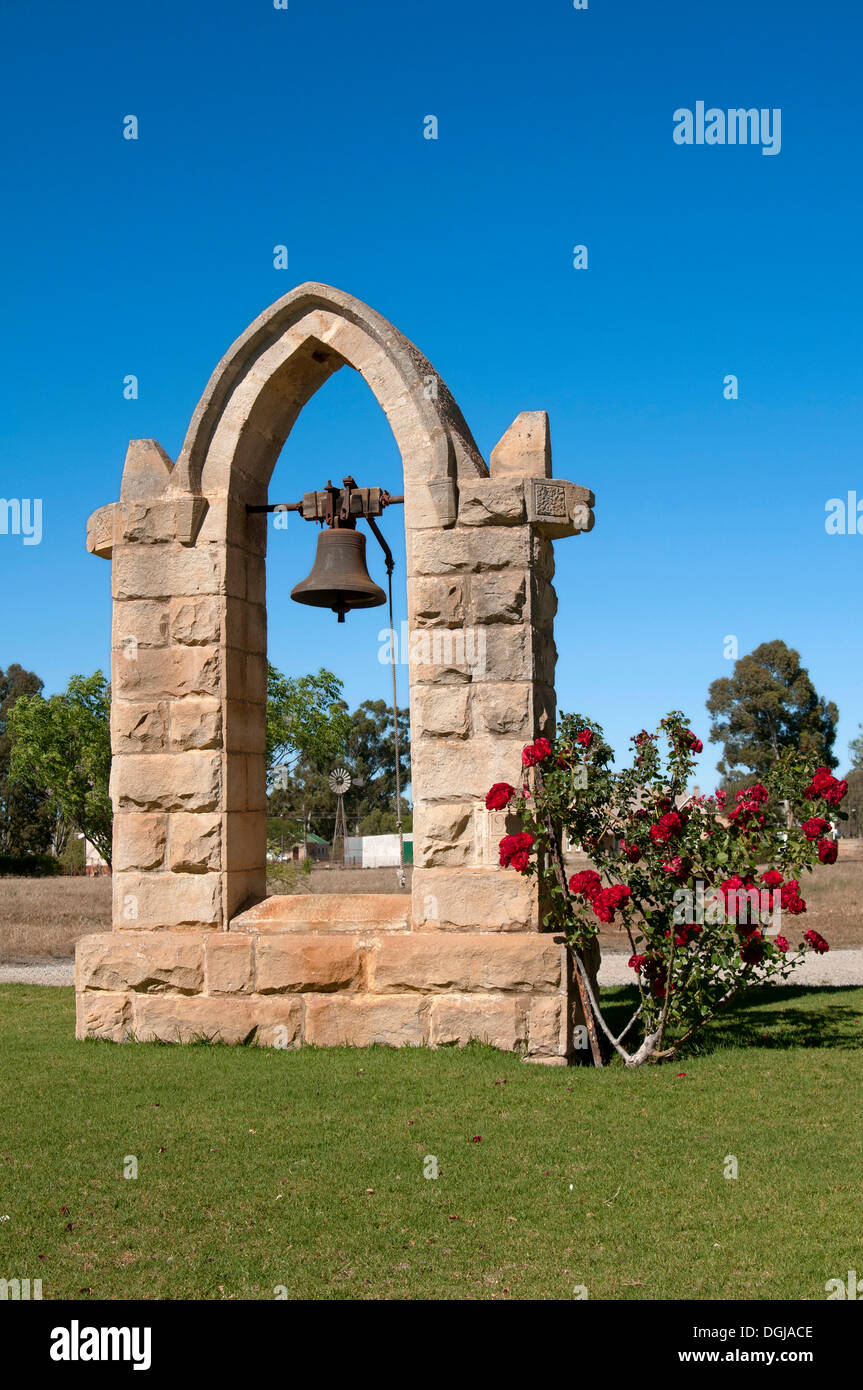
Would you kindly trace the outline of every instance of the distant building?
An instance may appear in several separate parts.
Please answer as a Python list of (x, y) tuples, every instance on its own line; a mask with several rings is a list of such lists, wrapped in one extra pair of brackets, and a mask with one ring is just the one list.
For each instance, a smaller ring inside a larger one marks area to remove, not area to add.
[[(397, 833), (376, 835), (345, 837), (345, 865), (349, 867), (376, 868), (399, 866), (399, 837)], [(404, 863), (411, 866), (413, 862), (413, 835), (409, 832), (403, 836), (404, 854)]]
[(80, 836), (84, 841), (85, 875), (91, 877), (107, 875), (111, 872), (109, 865), (96, 848), (86, 837)]

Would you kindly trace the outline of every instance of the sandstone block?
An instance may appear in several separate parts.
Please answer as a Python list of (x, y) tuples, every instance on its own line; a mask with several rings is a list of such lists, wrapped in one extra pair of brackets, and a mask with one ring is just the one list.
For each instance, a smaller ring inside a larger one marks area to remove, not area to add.
[(266, 606), (259, 604), (253, 604), (243, 600), (235, 599), (226, 608), (226, 643), (230, 646), (251, 653), (261, 653), (266, 651), (267, 643), (267, 617)]
[(76, 950), (76, 989), (80, 992), (87, 990), (194, 993), (203, 989), (203, 936), (199, 933), (147, 931), (114, 931), (79, 938)]
[(506, 781), (515, 786), (522, 770), (521, 759), (523, 744), (520, 739), (476, 737), (469, 741), (422, 740), (412, 745), (413, 776), (418, 796), (425, 804), (436, 801), (451, 802), (484, 799), (489, 788), (495, 782)]
[(114, 693), (111, 703), (111, 724), (112, 750), (115, 755), (130, 753), (161, 751), (167, 742), (168, 702), (156, 704), (126, 701)]
[(466, 738), (469, 732), (469, 693), (466, 687), (453, 685), (442, 687), (415, 687), (412, 693), (414, 737), (433, 738), (448, 736)]
[(424, 627), (432, 625), (454, 627), (464, 623), (464, 584), (460, 580), (443, 577), (422, 577), (408, 581), (408, 601), (412, 627)]
[(112, 629), (112, 649), (127, 661), (134, 660), (134, 653), (141, 647), (163, 648), (168, 642), (169, 630), (168, 605), (163, 601), (146, 599), (113, 604)]
[(116, 929), (125, 929), (221, 925), (222, 910), (219, 873), (132, 873), (113, 874), (113, 922)]
[(115, 541), (149, 545), (178, 542), (189, 547), (195, 540), (208, 507), (207, 500), (201, 496), (183, 495), (167, 496), (123, 501), (115, 521)]
[(478, 731), (499, 735), (513, 735), (526, 742), (532, 741), (531, 712), (531, 700), (532, 688), (531, 683), (510, 681), (503, 683), (477, 685), (472, 694), (472, 703), (475, 725)]
[(170, 817), (170, 867), (174, 872), (193, 873), (203, 873), (220, 867), (221, 851), (221, 816), (214, 812), (195, 813), (174, 812)]
[(134, 1030), (137, 1041), (188, 1042), (200, 1040), (238, 1044), (250, 1041), (254, 1036), (258, 1026), (253, 1005), (248, 998), (197, 996), (163, 996), (146, 994), (135, 997)]
[(592, 530), (594, 523), (593, 507), (594, 495), (590, 490), (567, 481), (550, 479), (529, 479), (525, 485), (528, 521), (547, 538), (558, 538)]
[[(403, 993), (413, 990), (440, 992), (515, 992), (540, 991), (549, 994), (560, 990), (566, 975), (566, 948), (560, 939), (545, 933), (506, 935), (491, 933), (461, 933), (448, 935), (443, 941), (432, 932), (381, 936), (369, 956), (369, 989), (374, 993)], [(555, 993), (550, 1003), (560, 1006)]]
[(303, 1040), (303, 1001), (299, 996), (267, 997), (255, 996), (251, 1001), (251, 1011), (256, 1024), (255, 1041), (257, 1045), (273, 1047), (279, 1050), (300, 1046)]
[(529, 411), (520, 413), (492, 451), (490, 457), (490, 470), (493, 478), (536, 476), (542, 478), (551, 476), (551, 447), (548, 414), (544, 411)]
[(524, 877), (513, 870), (472, 868), (414, 868), (412, 883), (413, 918), (418, 930), (463, 930), (505, 932), (539, 930), (539, 922), (535, 881)]
[(188, 696), (174, 701), (170, 706), (170, 734), (172, 747), (181, 750), (220, 748), (222, 740), (222, 722), (220, 706), (216, 699), (204, 699)]
[(478, 623), (521, 623), (524, 614), (526, 598), (526, 574), (513, 571), (487, 573), (474, 577), (471, 583), (471, 607), (473, 620)]
[(167, 816), (160, 814), (118, 812), (113, 819), (113, 867), (115, 872), (129, 870), (146, 870), (160, 867), (164, 861), (166, 842)]
[(179, 595), (218, 594), (223, 584), (219, 546), (187, 547), (176, 544), (145, 546), (134, 544), (115, 545), (112, 570), (112, 594), (116, 600), (153, 598), (167, 600)]
[(425, 867), (452, 866), (472, 863), (474, 855), (474, 848), (472, 828), (472, 806), (463, 804), (451, 805), (428, 805), (424, 803), (417, 806), (414, 819), (414, 840), (416, 863)]
[(529, 527), (486, 526), (480, 529), (458, 527), (444, 532), (426, 531), (407, 532), (408, 573), (412, 575), (444, 575), (513, 568), (524, 570), (530, 568), (531, 538)]
[(181, 753), (128, 755), (116, 761), (111, 771), (116, 805), (119, 809), (162, 810), (192, 810), (201, 811), (214, 810), (218, 808), (221, 771), (220, 758), (217, 753), (192, 751)]
[(87, 994), (79, 993), (76, 997), (76, 1039), (97, 1038), (120, 1043), (128, 1039), (131, 1028), (132, 1013), (127, 995), (122, 993), (99, 993)]
[(213, 595), (199, 597), (181, 597), (172, 600), (170, 604), (170, 629), (172, 643), (184, 645), (216, 645), (220, 639), (220, 620), (221, 608), (219, 600)]
[(460, 526), (511, 526), (524, 522), (526, 514), (523, 483), (515, 481), (499, 482), (492, 478), (460, 483), (458, 520)]
[(358, 989), (362, 983), (361, 955), (358, 937), (338, 934), (317, 936), (310, 933), (286, 933), (257, 937), (256, 942), (256, 990), (261, 994)]
[(308, 1044), (324, 1047), (343, 1046), (367, 1047), (376, 1044), (395, 1046), (418, 1046), (427, 1040), (427, 1001), (416, 995), (401, 996), (335, 995), (305, 995), (305, 1039)]
[(225, 868), (231, 871), (253, 870), (266, 865), (266, 811), (262, 811), (234, 812), (226, 819), (225, 839), (223, 858)]
[(465, 683), (484, 674), (487, 660), (487, 643), (486, 628), (481, 626), (451, 628), (432, 626), (416, 628), (411, 632), (409, 654), (412, 684), (433, 684), (437, 690), (444, 685)]
[(218, 648), (203, 647), (180, 647), (156, 649), (139, 648), (135, 660), (120, 659), (114, 663), (113, 673), (118, 694), (127, 700), (150, 701), (166, 700), (191, 696), (211, 696), (219, 693), (220, 661)]
[(410, 528), (447, 527), (455, 523), (457, 512), (456, 484), (452, 478), (439, 479), (423, 482), (406, 477), (404, 490), (405, 500), (405, 524)]
[(251, 937), (243, 933), (216, 932), (209, 935), (205, 944), (206, 985), (208, 994), (250, 994), (253, 988), (253, 942)]
[(86, 546), (89, 553), (108, 559), (112, 557), (115, 527), (119, 526), (120, 502), (115, 502), (102, 507), (93, 512), (88, 519), (86, 533)]
[(529, 681), (533, 678), (536, 661), (535, 650), (540, 638), (527, 622), (518, 622), (478, 625), (474, 630), (477, 635), (475, 644), (477, 656), (472, 672), (473, 681), (500, 680), (503, 674), (510, 681)]
[(155, 439), (137, 439), (129, 442), (123, 468), (120, 495), (123, 501), (158, 497), (164, 492), (174, 467), (173, 461)]
[(430, 1005), (431, 1041), (433, 1046), (457, 1044), (463, 1046), (474, 1039), (506, 1051), (521, 1051), (527, 1045), (527, 1016), (524, 1001), (518, 997), (482, 998), (475, 996), (433, 998)]
[(251, 702), (236, 700), (226, 700), (225, 705), (225, 727), (224, 731), (225, 745), (230, 752), (251, 753), (261, 755), (265, 753), (266, 743), (266, 702)]
[(528, 1019), (528, 1056), (558, 1057), (567, 1055), (566, 1020), (566, 1011), (567, 1005), (565, 995), (556, 997), (534, 998), (530, 1001)]

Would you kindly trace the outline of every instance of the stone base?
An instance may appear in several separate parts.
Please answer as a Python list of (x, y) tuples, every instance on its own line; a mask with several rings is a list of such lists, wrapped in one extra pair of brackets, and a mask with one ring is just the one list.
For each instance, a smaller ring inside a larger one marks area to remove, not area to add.
[(535, 1061), (565, 1064), (572, 1054), (574, 994), (569, 954), (561, 937), (538, 933), (412, 931), (409, 895), (299, 895), (271, 898), (235, 919), (228, 932), (191, 929), (121, 930), (81, 938), (76, 951), (77, 1036), (123, 1041), (191, 1041), (195, 1039), (285, 1047), (387, 1044), (392, 1046), (463, 1045), (474, 1038)]

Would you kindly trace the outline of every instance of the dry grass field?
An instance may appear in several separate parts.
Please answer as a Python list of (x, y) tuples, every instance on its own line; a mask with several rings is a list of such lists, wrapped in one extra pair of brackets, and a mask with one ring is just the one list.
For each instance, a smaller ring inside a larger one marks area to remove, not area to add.
[[(109, 879), (67, 878), (0, 878), (0, 962), (26, 962), (48, 958), (71, 958), (78, 937), (110, 928), (111, 885)], [(834, 948), (863, 947), (863, 840), (841, 842), (838, 862), (832, 866), (819, 867), (800, 885), (810, 909), (803, 926), (814, 925)], [(293, 872), (283, 881), (271, 881), (269, 892), (308, 892), (383, 893), (400, 891), (395, 869), (317, 869), (308, 874)], [(603, 930), (600, 939), (603, 951), (629, 952), (629, 943), (624, 933), (615, 928)], [(587, 858), (575, 857), (568, 866), (572, 872), (587, 865)], [(789, 937), (795, 945), (797, 937), (793, 932)], [(409, 890), (411, 869), (406, 870)]]
[(76, 940), (84, 935), (111, 928), (111, 881), (109, 877), (91, 878), (81, 877), (0, 878), (0, 962), (18, 962), (47, 958), (70, 958), (73, 954)]

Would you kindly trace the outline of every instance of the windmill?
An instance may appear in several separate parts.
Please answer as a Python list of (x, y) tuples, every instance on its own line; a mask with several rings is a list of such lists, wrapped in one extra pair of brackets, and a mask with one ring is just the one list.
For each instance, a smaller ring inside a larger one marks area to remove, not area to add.
[(328, 779), (330, 788), (337, 797), (337, 808), (332, 848), (332, 862), (336, 863), (340, 856), (343, 867), (345, 860), (346, 822), (344, 808), (344, 797), (352, 784), (352, 779), (348, 770), (343, 767), (336, 767), (331, 772)]

